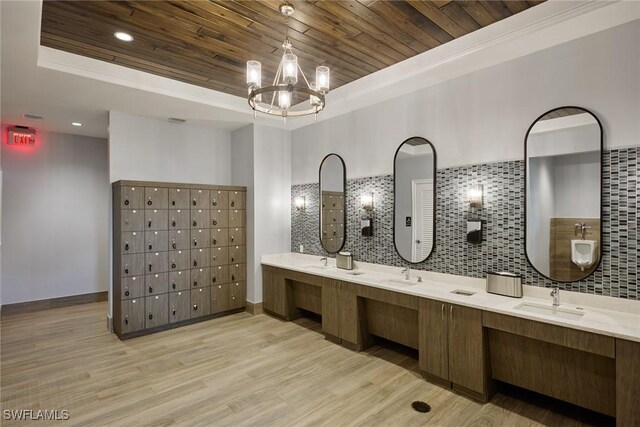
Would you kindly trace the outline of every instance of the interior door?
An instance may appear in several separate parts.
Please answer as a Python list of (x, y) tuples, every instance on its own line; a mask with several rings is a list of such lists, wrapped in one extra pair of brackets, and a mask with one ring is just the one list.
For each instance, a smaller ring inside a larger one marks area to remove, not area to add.
[(431, 251), (433, 243), (433, 231), (434, 215), (433, 202), (434, 198), (433, 179), (418, 179), (412, 181), (412, 204), (413, 212), (412, 237), (413, 241), (412, 252), (412, 259), (423, 259), (427, 257)]

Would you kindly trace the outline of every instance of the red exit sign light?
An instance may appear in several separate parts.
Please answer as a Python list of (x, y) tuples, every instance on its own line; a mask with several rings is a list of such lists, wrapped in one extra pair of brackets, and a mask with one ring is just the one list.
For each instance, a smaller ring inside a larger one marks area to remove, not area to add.
[(35, 144), (35, 130), (30, 128), (17, 126), (15, 127), (9, 128), (9, 136), (7, 144), (12, 145), (29, 146)]

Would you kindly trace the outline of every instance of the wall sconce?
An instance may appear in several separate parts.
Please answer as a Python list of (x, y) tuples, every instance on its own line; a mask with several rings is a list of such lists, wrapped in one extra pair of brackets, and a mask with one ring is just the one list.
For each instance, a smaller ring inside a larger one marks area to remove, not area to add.
[(373, 192), (369, 193), (362, 193), (361, 198), (362, 208), (368, 211), (374, 210), (373, 209), (374, 196)]
[(473, 185), (468, 192), (469, 203), (471, 208), (482, 208), (483, 190), (483, 185)]
[(301, 196), (295, 199), (295, 206), (298, 212), (305, 212), (306, 206), (306, 198), (305, 196)]

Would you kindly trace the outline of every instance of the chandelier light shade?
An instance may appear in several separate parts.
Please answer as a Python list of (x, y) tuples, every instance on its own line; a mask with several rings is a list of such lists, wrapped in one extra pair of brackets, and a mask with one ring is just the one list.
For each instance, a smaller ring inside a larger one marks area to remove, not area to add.
[(297, 71), (298, 65), (297, 60), (297, 56), (293, 54), (285, 54), (282, 59), (283, 69), (282, 67), (284, 81), (288, 84), (297, 84)]
[(288, 91), (284, 90), (278, 92), (278, 103), (281, 109), (286, 109), (290, 108), (291, 104), (291, 95)]
[[(309, 99), (310, 101), (310, 105), (312, 108), (317, 107), (320, 105), (320, 99), (317, 97), (313, 95), (310, 95)], [(310, 83), (310, 88), (314, 91), (316, 90), (316, 86), (315, 81), (314, 83)]]
[[(248, 88), (248, 102), (254, 113), (254, 117), (258, 111), (266, 114), (284, 117), (292, 116), (316, 115), (325, 108), (325, 95), (329, 92), (330, 74), (329, 67), (322, 65), (316, 68), (315, 82), (310, 83), (298, 63), (298, 58), (293, 52), (291, 43), (286, 35), (282, 46), (284, 51), (272, 84), (268, 86), (263, 86), (261, 76), (261, 63), (253, 60), (247, 62), (247, 72), (246, 81)], [(280, 6), (280, 11), (285, 17), (285, 24), (288, 24), (288, 18), (294, 11), (294, 7), (286, 3)], [(309, 103), (299, 101), (307, 97), (309, 98)], [(302, 79), (297, 78), (300, 72)]]
[(256, 86), (261, 88), (261, 62), (252, 60), (247, 62), (247, 84)]
[(330, 71), (329, 67), (323, 66), (318, 66), (316, 69), (316, 86), (318, 90), (324, 91), (328, 91), (329, 89)]

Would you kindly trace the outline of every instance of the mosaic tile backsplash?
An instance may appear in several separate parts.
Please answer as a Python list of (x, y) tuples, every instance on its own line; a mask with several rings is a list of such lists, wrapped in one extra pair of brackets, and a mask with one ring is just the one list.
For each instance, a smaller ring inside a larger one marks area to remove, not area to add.
[[(595, 273), (586, 279), (570, 283), (560, 283), (549, 280), (535, 272), (526, 260), (524, 249), (524, 161), (514, 161), (449, 168), (436, 171), (436, 238), (434, 250), (426, 261), (411, 266), (416, 269), (483, 278), (487, 271), (507, 271), (523, 274), (526, 284), (545, 287), (558, 286), (562, 289), (639, 300), (638, 269), (640, 264), (638, 198), (640, 191), (640, 162), (638, 158), (639, 147), (605, 151), (603, 174), (603, 234), (602, 261)], [(393, 243), (393, 175), (347, 179), (347, 237), (343, 250), (352, 252), (356, 261), (398, 266), (409, 265), (397, 255)], [(298, 196), (306, 196), (306, 211), (300, 213), (292, 205), (292, 252), (298, 252), (302, 243), (306, 254), (328, 255), (321, 246), (318, 231), (319, 215), (318, 184), (292, 185), (292, 204)], [(359, 219), (369, 216), (360, 206), (360, 194), (373, 191), (375, 197), (373, 214), (374, 232), (373, 237), (361, 237)], [(467, 219), (482, 219), (484, 241), (480, 244), (466, 243), (466, 223)], [(484, 188), (483, 208), (470, 209), (467, 198), (468, 188), (474, 184), (482, 184)]]

